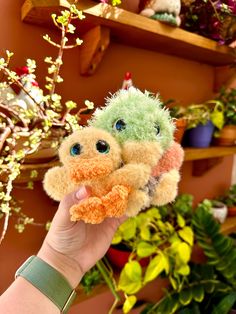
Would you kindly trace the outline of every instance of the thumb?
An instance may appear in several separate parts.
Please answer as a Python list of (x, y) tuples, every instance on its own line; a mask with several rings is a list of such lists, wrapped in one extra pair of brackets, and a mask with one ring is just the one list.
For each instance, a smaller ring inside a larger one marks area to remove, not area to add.
[(54, 220), (56, 220), (60, 219), (61, 223), (62, 221), (65, 223), (71, 222), (70, 219), (70, 215), (69, 211), (72, 206), (76, 204), (89, 197), (90, 195), (90, 189), (85, 186), (80, 186), (79, 189), (71, 193), (66, 195), (61, 201), (57, 212), (54, 218)]

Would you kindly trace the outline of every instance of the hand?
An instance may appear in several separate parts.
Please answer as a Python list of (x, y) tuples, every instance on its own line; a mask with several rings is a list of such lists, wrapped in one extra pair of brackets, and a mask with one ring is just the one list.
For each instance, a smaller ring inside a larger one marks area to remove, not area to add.
[(121, 223), (125, 221), (126, 217), (118, 218), (107, 218), (100, 224), (95, 225), (87, 224), (82, 221), (74, 222), (70, 222), (70, 217), (69, 210), (72, 206), (89, 197), (89, 190), (82, 186), (77, 192), (74, 192), (66, 196), (61, 202), (53, 220), (50, 229), (40, 250), (38, 256), (62, 273), (68, 280), (74, 289), (78, 284), (82, 277), (91, 267), (95, 265), (97, 261), (103, 257), (109, 247), (115, 232)]

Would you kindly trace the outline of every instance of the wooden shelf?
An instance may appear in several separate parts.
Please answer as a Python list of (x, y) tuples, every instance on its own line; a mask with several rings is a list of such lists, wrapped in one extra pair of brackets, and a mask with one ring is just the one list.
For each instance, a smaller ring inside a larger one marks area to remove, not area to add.
[(228, 217), (225, 222), (221, 225), (221, 232), (225, 235), (229, 235), (231, 233), (236, 232), (236, 216), (234, 217)]
[(208, 159), (222, 157), (231, 155), (236, 154), (236, 146), (227, 147), (217, 146), (218, 147), (199, 148), (186, 148), (184, 149), (185, 153), (185, 161), (191, 161), (195, 160)]
[[(102, 3), (98, 3), (87, 0), (80, 0), (76, 6), (86, 14), (86, 19), (79, 22), (79, 29), (82, 34), (86, 32), (93, 27), (97, 25), (101, 25), (110, 28), (113, 40), (126, 44), (141, 48), (147, 49), (188, 59), (217, 66), (230, 64), (234, 62), (235, 58), (234, 50), (228, 46), (220, 45), (216, 42), (193, 33), (188, 32), (179, 28), (172, 27), (167, 25), (128, 11)], [(69, 7), (73, 0), (26, 0), (22, 7), (22, 20), (25, 22), (47, 26), (52, 26), (51, 13), (59, 13), (61, 10)]]

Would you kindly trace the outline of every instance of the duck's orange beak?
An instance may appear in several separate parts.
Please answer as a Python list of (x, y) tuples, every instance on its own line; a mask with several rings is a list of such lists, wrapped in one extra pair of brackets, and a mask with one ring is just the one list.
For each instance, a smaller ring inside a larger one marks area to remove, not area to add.
[(105, 156), (104, 156), (93, 157), (95, 158), (81, 159), (73, 161), (70, 166), (70, 176), (72, 180), (76, 183), (83, 181), (97, 178), (101, 178), (109, 174), (113, 171), (113, 164), (110, 158), (109, 158)]

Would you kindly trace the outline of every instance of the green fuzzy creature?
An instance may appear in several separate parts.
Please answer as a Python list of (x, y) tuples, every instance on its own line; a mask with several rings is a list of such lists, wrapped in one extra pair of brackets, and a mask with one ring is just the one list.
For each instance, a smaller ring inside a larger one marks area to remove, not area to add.
[(168, 110), (164, 109), (159, 99), (147, 92), (144, 93), (132, 87), (127, 90), (120, 90), (107, 100), (105, 107), (96, 110), (89, 125), (106, 130), (121, 144), (123, 165), (131, 169), (135, 168), (139, 173), (140, 177), (144, 177), (141, 172), (142, 167), (148, 167), (149, 177), (138, 191), (131, 191), (129, 198), (126, 214), (129, 216), (135, 216), (141, 209), (145, 209), (151, 205), (159, 206), (167, 203), (173, 201), (177, 194), (177, 187), (180, 179), (179, 170), (183, 160), (183, 151), (180, 145), (174, 142), (174, 133), (175, 127)]
[(100, 109), (97, 109), (89, 124), (95, 127), (105, 129), (110, 133), (123, 145), (127, 140), (132, 141), (158, 141), (164, 150), (170, 146), (173, 140), (174, 125), (171, 120), (168, 110), (163, 109), (159, 100), (148, 92), (143, 93), (137, 89), (132, 87), (127, 90), (120, 90), (107, 100), (106, 106)]

